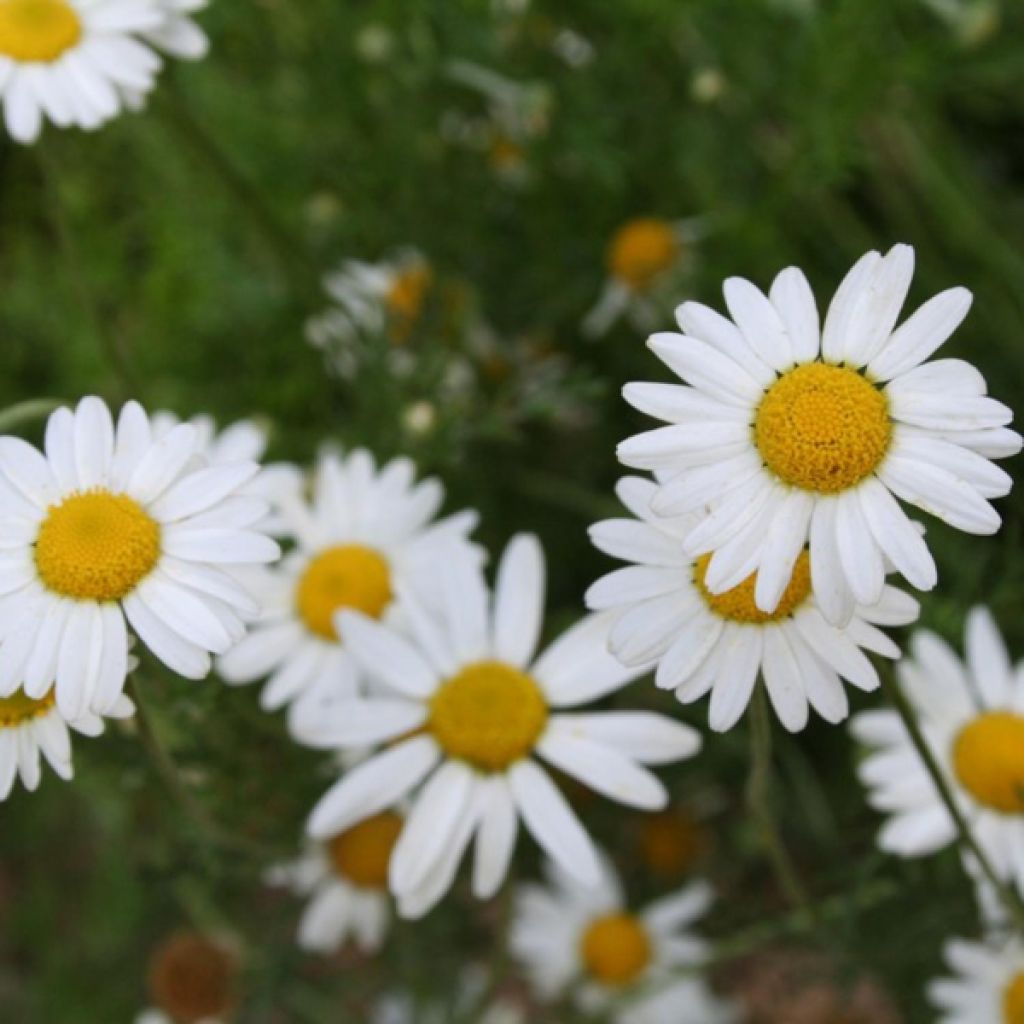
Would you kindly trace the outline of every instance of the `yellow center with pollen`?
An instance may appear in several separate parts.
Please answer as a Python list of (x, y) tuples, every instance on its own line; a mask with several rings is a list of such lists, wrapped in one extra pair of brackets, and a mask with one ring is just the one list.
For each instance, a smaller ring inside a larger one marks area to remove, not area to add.
[(331, 864), (337, 874), (360, 888), (383, 889), (387, 886), (389, 860), (403, 826), (403, 819), (394, 812), (383, 812), (365, 820), (330, 840), (327, 849)]
[(581, 955), (585, 966), (590, 975), (604, 984), (618, 986), (625, 985), (636, 980), (650, 964), (652, 957), (652, 945), (644, 926), (633, 916), (623, 913), (615, 913), (595, 919), (587, 928), (581, 940)]
[(298, 613), (310, 631), (327, 640), (337, 642), (338, 636), (334, 623), (335, 613), (342, 609), (356, 610), (378, 619), (392, 600), (391, 577), (388, 562), (377, 551), (362, 545), (350, 544), (328, 548), (312, 559), (299, 580), (296, 593), (296, 602)]
[(886, 456), (893, 435), (886, 395), (853, 369), (821, 363), (807, 363), (784, 374), (766, 392), (756, 412), (754, 431), (756, 445), (768, 469), (788, 485), (816, 493), (836, 493), (850, 488), (872, 473)]
[(953, 747), (953, 765), (956, 776), (965, 789), (983, 806), (1008, 814), (1024, 814), (1024, 717), (1007, 712), (992, 712), (983, 715), (966, 725), (956, 737)]
[(82, 34), (82, 26), (78, 15), (68, 0), (0, 0), (0, 54), (21, 62), (52, 62), (78, 43)]
[(628, 222), (617, 231), (610, 244), (608, 254), (608, 269), (612, 276), (635, 291), (646, 291), (653, 285), (658, 276), (670, 268), (678, 256), (679, 242), (676, 232), (670, 224), (657, 218), (638, 218)]
[(483, 661), (469, 665), (443, 683), (432, 699), (427, 728), (449, 757), (467, 762), (478, 769), (494, 772), (503, 770), (530, 752), (547, 723), (548, 708), (538, 684), (528, 675), (509, 665), (495, 661)]
[(153, 570), (161, 554), (161, 527), (135, 500), (125, 495), (98, 489), (73, 494), (59, 504), (50, 507), (40, 527), (35, 548), (35, 561), (41, 580), (48, 589), (68, 598), (105, 602), (118, 600), (128, 595)]
[(721, 618), (740, 623), (759, 625), (779, 621), (790, 616), (811, 594), (810, 560), (806, 550), (798, 556), (789, 582), (774, 612), (765, 612), (758, 608), (755, 601), (757, 573), (753, 573), (737, 586), (720, 594), (712, 594), (705, 585), (705, 578), (711, 555), (701, 556), (695, 564), (694, 581), (705, 601), (712, 611)]
[(41, 698), (35, 699), (27, 696), (22, 689), (5, 698), (0, 698), (0, 726), (5, 728), (16, 727), (29, 720), (45, 715), (54, 707), (55, 701), (53, 688)]
[(1024, 972), (1017, 974), (1006, 988), (1003, 997), (1003, 1015), (1005, 1024), (1024, 1024)]
[(421, 316), (432, 281), (432, 272), (426, 265), (414, 265), (397, 272), (385, 297), (385, 304), (393, 320), (392, 331), (393, 340), (400, 343), (406, 341), (414, 326)]

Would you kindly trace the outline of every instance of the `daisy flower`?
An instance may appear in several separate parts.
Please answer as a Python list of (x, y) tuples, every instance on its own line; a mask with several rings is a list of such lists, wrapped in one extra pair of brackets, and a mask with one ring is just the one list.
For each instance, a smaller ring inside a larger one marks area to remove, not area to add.
[(478, 549), (466, 539), (476, 523), (476, 514), (468, 511), (434, 521), (445, 495), (439, 481), (431, 477), (416, 483), (414, 463), (401, 457), (378, 468), (369, 452), (357, 448), (345, 456), (331, 452), (323, 453), (315, 470), (310, 502), (298, 496), (281, 510), (284, 533), (295, 545), (278, 566), (261, 576), (258, 593), (264, 613), (252, 632), (218, 662), (218, 672), (229, 683), (246, 683), (270, 675), (261, 697), (264, 708), (273, 711), (292, 701), (319, 679), (330, 679), (339, 692), (350, 695), (358, 690), (362, 672), (339, 638), (335, 617), (340, 609), (354, 609), (374, 618), (389, 620), (399, 617), (406, 593), (431, 594), (436, 588), (437, 573), (453, 559), (478, 559)]
[(816, 304), (803, 273), (792, 266), (777, 275), (767, 296), (747, 280), (732, 277), (723, 286), (731, 321), (699, 303), (685, 302), (675, 313), (683, 334), (654, 334), (647, 344), (688, 386), (644, 383), (628, 384), (623, 394), (634, 407), (672, 425), (632, 437), (620, 445), (618, 456), (625, 465), (654, 471), (668, 480), (652, 506), (659, 515), (695, 512), (699, 521), (683, 543), (689, 556), (711, 555), (705, 585), (716, 596), (757, 569), (756, 608), (767, 613), (778, 609), (803, 548), (809, 543), (815, 592), (823, 615), (835, 625), (849, 621), (856, 605), (874, 605), (883, 593), (886, 558), (913, 586), (926, 591), (936, 584), (936, 568), (926, 542), (896, 499), (918, 507), (959, 529), (976, 534), (995, 533), (1001, 520), (989, 501), (1010, 491), (1011, 478), (988, 460), (1018, 453), (1022, 438), (1007, 427), (1013, 412), (987, 395), (985, 380), (970, 364), (954, 359), (927, 361), (964, 319), (972, 298), (965, 288), (951, 288), (928, 301), (899, 327), (895, 326), (913, 274), (914, 254), (909, 246), (897, 245), (884, 257), (872, 251), (859, 260), (839, 287), (820, 330)]
[(89, 396), (73, 411), (63, 407), (50, 416), (45, 433), (45, 454), (16, 437), (0, 437), (0, 624), (0, 696), (9, 696), (21, 688), (27, 697), (40, 699), (53, 687), (58, 710), (68, 722), (88, 711), (105, 715), (118, 704), (128, 670), (129, 626), (155, 656), (180, 675), (198, 680), (210, 671), (210, 653), (226, 652), (245, 632), (244, 622), (259, 610), (250, 595), (224, 570), (271, 561), (280, 555), (277, 544), (251, 526), (266, 514), (266, 502), (237, 494), (258, 472), (258, 464), (246, 461), (209, 466), (198, 456), (196, 428), (182, 424), (156, 441), (148, 417), (136, 402), (126, 403), (115, 427), (106, 404)]
[(538, 757), (620, 804), (654, 810), (667, 805), (666, 788), (644, 765), (670, 763), (694, 755), (701, 742), (697, 732), (662, 715), (644, 712), (586, 712), (571, 710), (621, 688), (643, 670), (625, 668), (607, 652), (607, 617), (589, 616), (536, 656), (543, 616), (545, 567), (542, 549), (534, 536), (524, 535), (512, 540), (502, 558), (492, 601), (480, 569), (464, 559), (447, 567), (441, 578), (442, 604), (435, 618), (410, 601), (407, 610), (410, 638), (356, 611), (342, 612), (336, 622), (353, 658), (380, 683), (383, 693), (339, 704), (301, 738), (308, 743), (334, 750), (383, 743), (384, 749), (345, 774), (317, 803), (307, 826), (314, 839), (332, 835), (415, 792), (414, 803), (390, 863), (389, 882), (404, 917), (420, 917), (448, 890), (470, 840), (476, 835), (473, 892), (479, 898), (490, 898), (503, 882), (514, 847), (520, 818), (550, 857), (584, 882), (598, 879), (598, 863), (592, 842)]
[[(38, 698), (28, 697), (21, 688), (0, 700), (0, 801), (7, 799), (18, 776), (28, 791), (35, 791), (40, 781), (40, 753), (59, 776), (66, 781), (73, 777), (73, 768), (69, 727), (86, 736), (97, 736), (103, 732), (104, 724), (100, 716), (87, 712), (73, 722), (68, 723), (58, 711), (52, 688)], [(120, 720), (134, 715), (134, 706), (128, 697), (121, 695), (106, 715)]]
[(938, 1024), (1017, 1024), (1024, 1019), (1024, 946), (1017, 938), (1002, 942), (973, 942), (961, 939), (952, 939), (945, 944), (944, 957), (955, 977), (932, 981), (928, 987), (928, 997), (939, 1013)]
[(724, 1024), (735, 1019), (732, 1009), (717, 999), (698, 978), (677, 976), (682, 968), (695, 968), (707, 955), (706, 943), (692, 934), (692, 925), (706, 912), (713, 898), (708, 884), (694, 883), (634, 914), (627, 906), (619, 880), (605, 861), (597, 885), (584, 886), (563, 871), (549, 866), (547, 885), (524, 885), (517, 891), (510, 933), (510, 948), (541, 1000), (552, 1001), (570, 991), (581, 1011), (606, 1014), (614, 1024)]
[[(913, 706), (926, 739), (947, 778), (974, 835), (999, 877), (1024, 889), (1024, 661), (1013, 667), (990, 612), (980, 607), (969, 612), (966, 628), (966, 664), (939, 636), (921, 629), (912, 638), (911, 655), (897, 665), (900, 683)], [(868, 789), (871, 806), (890, 816), (877, 838), (881, 849), (906, 858), (930, 854), (957, 841), (957, 829), (896, 711), (880, 710), (859, 714), (850, 723), (853, 736), (872, 750), (860, 766), (860, 778)]]
[(151, 959), (148, 978), (148, 986), (154, 1006), (135, 1016), (135, 1024), (225, 1024), (233, 1016), (238, 1000), (237, 986), (239, 967), (237, 956), (226, 943), (198, 933), (180, 932), (169, 937), (155, 952)]
[(685, 552), (696, 516), (659, 516), (650, 510), (658, 492), (656, 483), (630, 476), (619, 481), (617, 494), (634, 517), (597, 522), (589, 532), (595, 545), (611, 556), (634, 563), (600, 578), (586, 593), (587, 606), (615, 615), (609, 638), (610, 650), (627, 665), (657, 665), (655, 681), (660, 688), (673, 689), (681, 703), (691, 703), (711, 692), (710, 725), (716, 732), (731, 728), (744, 712), (760, 674), (778, 718), (790, 732), (806, 726), (810, 707), (832, 724), (845, 718), (850, 707), (841, 679), (867, 692), (879, 687), (878, 675), (863, 650), (898, 659), (900, 649), (876, 627), (906, 625), (918, 617), (918, 602), (897, 589), (886, 586), (874, 606), (856, 606), (846, 626), (832, 627), (822, 614), (818, 593), (812, 589), (813, 553), (798, 552), (776, 610), (768, 614), (757, 607), (755, 597), (760, 577), (741, 566), (721, 592), (713, 593), (708, 583), (709, 556), (694, 557)]
[(156, 0), (4, 0), (0, 5), (0, 89), (8, 133), (19, 143), (32, 143), (39, 137), (44, 117), (59, 127), (96, 128), (119, 113), (129, 94), (146, 94), (153, 86), (162, 61), (138, 36), (160, 30), (165, 18)]
[(627, 316), (633, 325), (641, 329), (651, 329), (661, 315), (665, 289), (678, 281), (679, 275), (690, 259), (691, 247), (701, 236), (700, 222), (694, 218), (675, 222), (655, 217), (637, 217), (626, 222), (617, 229), (608, 245), (606, 257), (607, 278), (598, 301), (583, 320), (583, 332), (595, 338), (606, 334), (622, 316)]
[(271, 884), (286, 885), (298, 894), (310, 897), (300, 921), (297, 936), (299, 946), (308, 951), (326, 954), (336, 952), (350, 937), (363, 952), (369, 954), (380, 948), (389, 926), (390, 902), (387, 892), (388, 866), (392, 851), (402, 828), (403, 818), (395, 811), (383, 811), (320, 843), (315, 844), (300, 860), (271, 869), (267, 878)]

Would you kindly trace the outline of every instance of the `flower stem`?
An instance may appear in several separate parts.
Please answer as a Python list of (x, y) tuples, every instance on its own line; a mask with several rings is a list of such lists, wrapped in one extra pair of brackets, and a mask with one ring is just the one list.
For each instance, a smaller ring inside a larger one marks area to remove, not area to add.
[(46, 418), (54, 411), (65, 403), (60, 400), (47, 398), (22, 401), (0, 411), (0, 431), (9, 431), (33, 420)]
[(1024, 934), (1024, 903), (1012, 887), (999, 877), (992, 864), (973, 834), (960, 806), (957, 802), (947, 778), (937, 760), (904, 693), (887, 672), (879, 672), (883, 692), (899, 714), (912, 742), (954, 823), (961, 843), (975, 859), (986, 878), (994, 888), (1018, 931)]
[(763, 684), (755, 688), (750, 708), (751, 764), (746, 793), (748, 807), (758, 825), (760, 836), (780, 885), (790, 903), (799, 910), (804, 926), (813, 924), (816, 918), (813, 904), (804, 887), (783, 841), (772, 806), (771, 796), (772, 724), (770, 710)]

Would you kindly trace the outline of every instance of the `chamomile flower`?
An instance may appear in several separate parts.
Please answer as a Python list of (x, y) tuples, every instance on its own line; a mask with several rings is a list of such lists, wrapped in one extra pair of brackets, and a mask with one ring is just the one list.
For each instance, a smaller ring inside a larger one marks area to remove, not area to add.
[(769, 614), (780, 606), (800, 554), (809, 542), (813, 585), (822, 614), (835, 625), (848, 622), (856, 605), (873, 605), (883, 593), (886, 559), (915, 587), (927, 591), (936, 584), (936, 566), (925, 541), (896, 499), (918, 507), (969, 533), (991, 534), (1001, 521), (988, 500), (1008, 493), (1011, 478), (989, 461), (1019, 452), (1022, 438), (1007, 428), (1012, 410), (986, 395), (986, 382), (973, 366), (956, 358), (927, 362), (965, 317), (972, 297), (965, 288), (951, 288), (928, 301), (894, 330), (914, 269), (913, 249), (899, 244), (884, 257), (872, 251), (857, 262), (838, 289), (820, 330), (817, 308), (804, 274), (792, 266), (778, 274), (767, 296), (745, 279), (730, 278), (723, 289), (732, 321), (698, 303), (684, 303), (675, 314), (684, 334), (655, 333), (648, 345), (688, 386), (633, 383), (623, 393), (633, 406), (672, 425), (629, 438), (618, 449), (622, 463), (657, 472), (667, 483), (652, 504), (658, 515), (696, 514), (699, 521), (683, 542), (688, 556), (711, 556), (704, 582), (711, 595), (721, 594), (758, 569), (754, 599), (758, 609)]
[(626, 316), (634, 327), (649, 330), (656, 324), (665, 304), (666, 292), (675, 284), (691, 259), (692, 247), (702, 234), (700, 220), (692, 219), (675, 222), (655, 217), (637, 217), (626, 222), (617, 229), (609, 243), (606, 256), (607, 276), (601, 295), (583, 321), (583, 333), (596, 337), (606, 334), (622, 316)]
[(336, 952), (350, 937), (365, 954), (375, 952), (383, 942), (390, 922), (390, 901), (387, 891), (388, 866), (392, 851), (402, 828), (403, 818), (395, 811), (384, 811), (359, 823), (324, 842), (315, 844), (297, 861), (271, 869), (267, 879), (272, 883), (287, 885), (298, 894), (308, 896), (309, 901), (298, 926), (297, 940), (300, 948), (326, 954)]
[[(69, 727), (86, 736), (97, 736), (103, 732), (104, 724), (100, 716), (87, 712), (71, 723), (66, 722), (57, 707), (52, 689), (37, 698), (30, 698), (20, 689), (0, 700), (0, 801), (6, 800), (18, 776), (27, 790), (34, 791), (40, 783), (40, 753), (61, 779), (70, 780), (73, 776), (72, 754)], [(134, 706), (128, 697), (122, 695), (106, 714), (112, 718), (128, 718), (134, 714)]]
[(731, 1007), (719, 1000), (696, 977), (677, 977), (681, 969), (696, 967), (707, 955), (706, 943), (692, 933), (692, 926), (709, 908), (713, 896), (706, 883), (693, 883), (636, 913), (628, 908), (619, 880), (605, 862), (597, 885), (584, 886), (559, 868), (549, 867), (547, 885), (523, 885), (517, 892), (510, 934), (510, 949), (523, 968), (540, 999), (550, 1001), (570, 993), (582, 1011), (609, 1013), (614, 1024), (725, 1024), (736, 1019)]
[(50, 416), (46, 429), (44, 454), (17, 437), (0, 437), (0, 630), (0, 696), (9, 696), (22, 688), (26, 697), (40, 699), (53, 688), (58, 709), (69, 722), (89, 711), (105, 715), (117, 706), (129, 666), (129, 626), (149, 650), (175, 672), (188, 678), (203, 678), (210, 670), (210, 654), (226, 651), (245, 633), (244, 623), (259, 610), (252, 597), (225, 569), (273, 561), (280, 553), (276, 543), (251, 526), (265, 515), (266, 502), (237, 494), (260, 471), (257, 463), (246, 461), (209, 466), (198, 456), (196, 428), (182, 424), (156, 441), (148, 417), (136, 402), (126, 403), (115, 427), (107, 406), (98, 398), (86, 397), (74, 411), (63, 407)]
[(938, 1024), (1017, 1024), (1024, 1019), (1024, 946), (1017, 938), (1004, 941), (975, 942), (953, 938), (945, 944), (944, 953), (945, 959), (954, 976), (935, 980), (928, 987), (928, 999), (939, 1011)]
[(218, 662), (218, 672), (229, 683), (247, 683), (269, 675), (261, 700), (267, 710), (278, 710), (323, 678), (331, 680), (341, 694), (357, 693), (363, 673), (338, 636), (336, 612), (353, 608), (371, 617), (389, 620), (400, 616), (404, 596), (415, 591), (430, 603), (437, 576), (454, 559), (478, 560), (478, 549), (467, 539), (477, 520), (469, 510), (435, 522), (444, 494), (440, 481), (430, 478), (417, 482), (413, 462), (399, 457), (378, 468), (369, 452), (357, 448), (346, 456), (326, 451), (316, 465), (310, 502), (298, 496), (281, 508), (285, 535), (294, 541), (294, 549), (270, 572), (263, 574), (257, 589), (264, 613), (252, 631)]
[(607, 617), (590, 615), (536, 657), (543, 616), (545, 568), (542, 549), (534, 536), (514, 538), (501, 560), (493, 602), (479, 568), (464, 560), (447, 566), (441, 578), (442, 602), (435, 618), (411, 601), (406, 608), (410, 638), (356, 611), (343, 611), (335, 620), (351, 656), (384, 688), (378, 695), (337, 704), (301, 737), (307, 743), (335, 750), (383, 743), (384, 749), (345, 774), (318, 802), (307, 825), (314, 839), (332, 835), (415, 792), (414, 802), (390, 863), (389, 882), (404, 917), (420, 917), (449, 889), (469, 841), (476, 836), (473, 890), (478, 899), (491, 897), (504, 879), (515, 844), (520, 817), (542, 848), (567, 871), (587, 882), (599, 878), (598, 860), (590, 839), (538, 757), (620, 804), (655, 810), (668, 803), (664, 786), (644, 765), (668, 763), (694, 755), (701, 740), (695, 731), (664, 716), (645, 712), (585, 712), (574, 710), (625, 685), (643, 670), (625, 668), (607, 652)]
[(45, 118), (58, 127), (76, 126), (90, 131), (120, 113), (129, 94), (146, 94), (153, 86), (162, 61), (139, 37), (144, 33), (159, 31), (165, 19), (156, 0), (1, 0), (0, 5), (0, 90), (7, 129), (12, 138), (21, 143), (32, 143), (38, 138)]
[(149, 967), (148, 988), (154, 1005), (136, 1016), (134, 1024), (225, 1024), (233, 1016), (238, 1000), (238, 957), (226, 942), (199, 933), (179, 932), (169, 937), (153, 954)]
[[(993, 619), (985, 608), (974, 608), (966, 621), (966, 664), (937, 635), (921, 629), (912, 638), (911, 655), (897, 665), (900, 683), (914, 708), (925, 737), (944, 772), (975, 836), (999, 876), (1024, 890), (1024, 661), (1013, 667)], [(870, 804), (890, 817), (877, 839), (884, 851), (904, 857), (928, 855), (955, 842), (958, 832), (896, 711), (878, 710), (858, 714), (851, 723), (852, 735), (873, 750), (860, 766), (860, 778), (868, 788)]]
[(878, 675), (863, 650), (898, 659), (900, 649), (876, 627), (905, 625), (917, 619), (918, 602), (897, 589), (886, 585), (877, 604), (857, 607), (845, 627), (830, 626), (822, 614), (817, 593), (812, 589), (813, 553), (799, 552), (775, 612), (762, 612), (754, 602), (759, 578), (742, 565), (719, 594), (708, 586), (709, 558), (687, 555), (686, 542), (698, 519), (694, 515), (658, 516), (651, 509), (659, 488), (651, 481), (631, 476), (620, 480), (616, 493), (635, 518), (606, 520), (591, 527), (591, 539), (601, 551), (634, 564), (606, 575), (592, 585), (585, 596), (589, 607), (615, 614), (609, 637), (610, 650), (627, 665), (644, 666), (657, 662), (655, 681), (660, 688), (673, 689), (681, 703), (691, 703), (711, 692), (710, 725), (716, 732), (731, 728), (744, 712), (760, 674), (778, 718), (790, 732), (806, 726), (810, 707), (832, 724), (845, 718), (850, 707), (841, 680), (869, 692), (879, 687)]

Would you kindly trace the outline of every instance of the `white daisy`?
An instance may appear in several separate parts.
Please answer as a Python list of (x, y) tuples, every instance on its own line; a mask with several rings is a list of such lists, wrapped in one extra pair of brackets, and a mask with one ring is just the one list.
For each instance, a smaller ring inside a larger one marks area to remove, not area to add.
[(281, 509), (286, 534), (296, 545), (273, 571), (262, 575), (259, 593), (264, 612), (254, 631), (218, 662), (218, 672), (230, 683), (247, 683), (270, 674), (261, 699), (268, 711), (282, 707), (321, 679), (330, 679), (340, 695), (356, 693), (362, 676), (359, 666), (339, 641), (335, 616), (339, 609), (350, 608), (387, 620), (399, 618), (406, 593), (429, 594), (436, 588), (436, 576), (453, 559), (478, 560), (478, 549), (466, 539), (476, 522), (476, 514), (468, 511), (435, 521), (444, 493), (440, 482), (432, 477), (416, 483), (414, 463), (401, 457), (378, 468), (369, 452), (358, 448), (344, 457), (329, 451), (322, 455), (315, 470), (311, 502), (297, 497)]
[(684, 334), (656, 333), (647, 344), (688, 386), (630, 383), (623, 394), (635, 408), (672, 424), (623, 441), (618, 454), (625, 465), (656, 471), (668, 481), (652, 507), (661, 515), (695, 512), (700, 521), (683, 542), (689, 556), (712, 555), (705, 582), (714, 595), (729, 589), (731, 581), (759, 570), (755, 598), (761, 611), (777, 609), (798, 556), (809, 541), (815, 590), (821, 610), (831, 623), (848, 622), (856, 604), (874, 605), (883, 591), (886, 558), (917, 588), (929, 591), (936, 583), (936, 566), (924, 540), (896, 499), (910, 503), (969, 533), (991, 534), (1001, 521), (988, 500), (1008, 493), (1011, 478), (988, 460), (1016, 454), (1022, 438), (1007, 427), (1013, 412), (987, 395), (985, 380), (971, 365), (955, 358), (926, 362), (964, 319), (972, 298), (965, 288), (953, 288), (934, 297), (894, 330), (913, 273), (913, 249), (899, 244), (884, 257), (873, 251), (858, 261), (837, 290), (821, 330), (813, 296), (801, 270), (791, 267), (778, 274), (767, 296), (745, 279), (730, 278), (723, 289), (732, 321), (699, 303), (685, 302), (675, 313)]
[(607, 277), (600, 296), (583, 321), (582, 331), (593, 338), (606, 334), (620, 318), (627, 317), (633, 327), (643, 330), (651, 330), (666, 310), (668, 294), (680, 281), (692, 259), (693, 247), (703, 233), (701, 222), (694, 218), (675, 222), (655, 217), (638, 217), (621, 224), (610, 240), (606, 255)]
[(660, 688), (674, 689), (680, 702), (691, 703), (711, 692), (710, 725), (717, 732), (732, 727), (744, 711), (760, 674), (779, 719), (792, 732), (806, 726), (810, 708), (833, 724), (845, 718), (850, 707), (841, 679), (867, 692), (879, 687), (878, 675), (863, 650), (898, 659), (900, 649), (876, 626), (903, 626), (918, 618), (918, 602), (901, 591), (886, 585), (877, 604), (870, 607), (856, 606), (846, 626), (831, 627), (822, 615), (817, 593), (812, 590), (813, 556), (799, 552), (775, 612), (759, 611), (754, 601), (759, 574), (746, 575), (745, 566), (725, 581), (729, 587), (716, 595), (708, 588), (709, 557), (686, 554), (686, 541), (697, 520), (694, 515), (659, 516), (650, 511), (658, 486), (645, 478), (620, 479), (616, 493), (635, 518), (606, 520), (592, 526), (590, 533), (595, 546), (614, 557), (636, 563), (606, 575), (591, 586), (585, 599), (593, 610), (613, 609), (614, 622), (609, 635), (610, 650), (627, 665), (642, 666), (657, 662), (655, 681)]
[(154, 0), (163, 17), (161, 24), (156, 28), (142, 33), (144, 39), (160, 50), (179, 59), (198, 60), (206, 56), (209, 49), (209, 40), (205, 33), (191, 16), (208, 6), (209, 0)]
[(390, 886), (403, 916), (420, 917), (449, 889), (469, 840), (476, 836), (473, 890), (478, 899), (491, 897), (503, 881), (515, 844), (519, 817), (548, 855), (581, 880), (596, 880), (599, 870), (593, 845), (568, 803), (534, 754), (611, 799), (642, 809), (662, 808), (668, 802), (664, 786), (644, 765), (670, 763), (695, 754), (701, 742), (695, 730), (652, 712), (569, 712), (622, 687), (640, 672), (623, 667), (607, 651), (607, 618), (588, 616), (535, 658), (544, 613), (544, 554), (534, 536), (519, 536), (511, 542), (501, 562), (492, 602), (480, 569), (463, 560), (447, 567), (441, 577), (442, 607), (436, 620), (411, 601), (406, 608), (412, 640), (360, 613), (345, 611), (337, 619), (344, 640), (355, 660), (386, 689), (386, 695), (340, 703), (301, 738), (312, 744), (335, 749), (382, 743), (386, 748), (347, 773), (321, 798), (308, 823), (312, 837), (329, 836), (417, 791), (414, 804), (390, 865)]
[(57, 126), (93, 129), (120, 113), (128, 94), (146, 94), (153, 86), (162, 61), (138, 36), (160, 30), (164, 17), (156, 0), (1, 0), (0, 5), (0, 89), (8, 132), (18, 142), (31, 143), (39, 137), (44, 117)]
[(938, 1024), (1020, 1024), (1024, 1019), (1024, 945), (1016, 938), (998, 942), (991, 940), (981, 943), (958, 939), (948, 940), (944, 948), (944, 956), (955, 977), (932, 981), (928, 987), (929, 1000), (939, 1011)]
[(388, 864), (404, 820), (395, 811), (385, 811), (359, 823), (324, 842), (313, 844), (304, 856), (292, 863), (275, 867), (268, 874), (269, 883), (288, 886), (298, 894), (310, 897), (298, 927), (297, 940), (300, 947), (309, 951), (327, 954), (336, 952), (350, 937), (364, 953), (371, 953), (380, 948), (390, 923), (390, 900), (387, 893)]
[[(917, 715), (923, 734), (942, 768), (977, 840), (999, 877), (1024, 889), (1024, 661), (1013, 667), (990, 612), (977, 607), (968, 615), (966, 631), (966, 665), (937, 635), (921, 629), (912, 637), (911, 655), (897, 666), (900, 682)], [(896, 711), (880, 710), (858, 714), (851, 722), (852, 735), (873, 750), (860, 766), (860, 777), (869, 790), (870, 804), (890, 817), (878, 836), (879, 846), (887, 852), (906, 857), (928, 855), (956, 841), (956, 827)]]
[[(66, 722), (57, 707), (52, 688), (39, 698), (31, 698), (19, 689), (9, 696), (0, 699), (0, 801), (7, 799), (18, 776), (27, 790), (34, 791), (40, 782), (40, 753), (60, 778), (69, 781), (73, 776), (72, 754), (69, 727), (86, 736), (99, 736), (104, 730), (103, 719), (98, 715), (87, 712), (73, 722)], [(110, 717), (121, 719), (134, 715), (134, 706), (128, 697), (122, 695), (106, 714)]]
[(723, 1024), (736, 1019), (731, 1007), (719, 1000), (696, 977), (679, 977), (683, 969), (693, 969), (707, 957), (707, 944), (692, 933), (692, 925), (705, 913), (712, 901), (710, 886), (697, 881), (635, 913), (628, 909), (620, 883), (607, 861), (603, 861), (599, 884), (586, 887), (557, 868), (549, 866), (547, 885), (524, 885), (517, 891), (509, 945), (541, 1000), (552, 1001), (570, 992), (581, 1010), (591, 1013), (601, 1012), (616, 1024)]
[(118, 704), (128, 669), (128, 624), (153, 654), (181, 676), (202, 679), (210, 670), (210, 652), (224, 652), (244, 634), (244, 622), (259, 610), (253, 599), (224, 569), (272, 561), (280, 554), (277, 544), (251, 526), (266, 514), (266, 502), (237, 494), (260, 470), (255, 462), (238, 462), (212, 467), (197, 457), (197, 431), (183, 424), (155, 441), (147, 415), (135, 401), (125, 404), (115, 429), (108, 407), (98, 398), (86, 397), (75, 410), (59, 409), (48, 419), (44, 454), (18, 437), (0, 437), (0, 696), (8, 696), (23, 686), (27, 696), (38, 700), (54, 685), (57, 707), (70, 722), (88, 711), (105, 715)]

